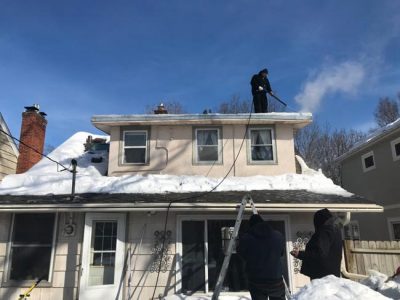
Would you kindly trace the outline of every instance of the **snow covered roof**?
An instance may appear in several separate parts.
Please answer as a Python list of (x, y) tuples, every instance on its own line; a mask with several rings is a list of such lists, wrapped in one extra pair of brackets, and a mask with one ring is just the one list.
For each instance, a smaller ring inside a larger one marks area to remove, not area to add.
[(109, 134), (112, 126), (141, 125), (210, 125), (233, 124), (247, 124), (249, 121), (249, 116), (251, 120), (250, 124), (272, 124), (276, 123), (291, 124), (296, 128), (301, 128), (312, 122), (312, 113), (295, 113), (274, 112), (270, 113), (254, 113), (250, 115), (248, 113), (234, 114), (220, 114), (216, 113), (208, 114), (151, 114), (129, 115), (94, 115), (91, 120), (94, 126), (103, 131)]
[[(0, 111), (0, 128), (8, 134), (10, 134), (11, 135), (10, 131)], [(5, 137), (9, 140), (10, 146), (11, 146), (13, 150), (15, 155), (17, 156), (19, 155), (19, 151), (17, 146), (14, 140), (12, 139), (8, 136)]]
[(400, 129), (400, 118), (395, 121), (385, 126), (378, 129), (370, 134), (364, 139), (357, 143), (347, 152), (337, 158), (336, 161), (340, 162), (347, 158), (364, 149), (369, 146), (370, 146), (384, 138), (389, 135)]
[[(127, 175), (116, 177), (104, 176), (108, 165), (107, 158), (103, 153), (84, 152), (84, 142), (89, 134), (95, 137), (108, 138), (103, 136), (97, 136), (84, 132), (78, 132), (48, 155), (66, 166), (70, 165), (71, 159), (77, 159), (78, 163), (76, 181), (76, 193), (80, 195), (74, 200), (81, 204), (96, 203), (100, 206), (110, 206), (110, 203), (125, 203), (130, 207), (136, 207), (146, 205), (152, 206), (156, 205), (164, 207), (168, 201), (186, 198), (185, 194), (203, 193), (196, 201), (182, 200), (176, 202), (192, 207), (196, 205), (203, 208), (217, 203), (221, 207), (231, 207), (239, 202), (242, 196), (248, 192), (267, 208), (282, 208), (289, 203), (290, 208), (302, 206), (304, 210), (314, 209), (320, 205), (337, 205), (338, 209), (343, 208), (357, 210), (381, 210), (382, 208), (360, 197), (355, 196), (336, 185), (321, 173), (316, 171), (310, 171), (305, 174), (286, 174), (273, 176), (227, 177), (212, 194), (208, 192), (221, 182), (221, 178), (211, 178), (204, 176), (148, 175)], [(71, 194), (72, 174), (67, 171), (61, 172), (54, 163), (46, 159), (42, 160), (25, 173), (6, 176), (0, 184), (0, 203), (7, 205), (26, 204), (35, 200), (37, 205), (65, 204), (66, 195)], [(101, 163), (91, 163), (92, 158), (104, 155)]]

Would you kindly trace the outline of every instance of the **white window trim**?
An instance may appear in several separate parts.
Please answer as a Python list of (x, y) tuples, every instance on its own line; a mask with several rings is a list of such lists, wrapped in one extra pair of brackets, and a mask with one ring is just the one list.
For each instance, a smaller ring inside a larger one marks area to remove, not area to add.
[(400, 223), (400, 217), (389, 217), (391, 218), (387, 218), (387, 222), (388, 226), (390, 239), (394, 241), (399, 241), (400, 239), (395, 239), (394, 234), (393, 228), (392, 224), (395, 223)]
[[(229, 215), (225, 214), (223, 215), (177, 215), (176, 234), (176, 255), (177, 259), (175, 268), (176, 278), (175, 292), (181, 292), (182, 286), (182, 273), (181, 275), (182, 267), (182, 221), (204, 221), (204, 240), (205, 238), (204, 247), (205, 279), (205, 293), (211, 295), (211, 293), (208, 289), (208, 245), (207, 220), (236, 220), (237, 215)], [(267, 215), (261, 214), (264, 220), (269, 220), (284, 221), (285, 227), (286, 252), (289, 280), (289, 289), (293, 290), (294, 285), (293, 278), (293, 265), (292, 256), (289, 254), (292, 248), (290, 224), (290, 219), (289, 215)], [(237, 295), (250, 296), (249, 292), (236, 292), (233, 294)], [(202, 295), (202, 292), (192, 294), (195, 295)], [(226, 294), (232, 295), (232, 291)], [(250, 217), (244, 217), (244, 219), (248, 219)], [(226, 293), (221, 292), (221, 296)]]
[(391, 145), (392, 155), (394, 161), (400, 160), (400, 155), (396, 155), (395, 146), (395, 145), (400, 143), (400, 137), (398, 138), (394, 139), (396, 140), (391, 141)]
[[(247, 148), (247, 153), (248, 163), (256, 165), (259, 164), (263, 165), (268, 164), (276, 164), (277, 162), (276, 139), (275, 141), (275, 131), (273, 127), (252, 127), (248, 129)], [(271, 132), (272, 149), (273, 155), (273, 160), (260, 161), (258, 160), (252, 160), (251, 145), (251, 131), (254, 130), (270, 130)]]
[[(220, 127), (198, 127), (200, 128), (195, 128), (194, 133), (195, 131), (194, 144), (194, 156), (193, 160), (194, 164), (199, 165), (221, 164), (222, 164), (222, 159), (223, 155), (222, 154), (222, 150), (221, 129)], [(200, 130), (217, 130), (218, 141), (217, 150), (218, 156), (218, 160), (212, 161), (199, 161), (198, 158), (198, 151), (197, 136), (197, 132)]]
[[(14, 212), (11, 219), (10, 234), (7, 249), (5, 265), (5, 275), (4, 282), (19, 282), (21, 286), (25, 286), (27, 284), (32, 284), (30, 283), (37, 280), (25, 280), (21, 281), (17, 280), (10, 280), (11, 264), (11, 253), (13, 233), (14, 229), (15, 214)], [(58, 213), (52, 213), (55, 215), (53, 229), (53, 234), (51, 254), (49, 268), (49, 277), (47, 282), (51, 283), (53, 275), (53, 270), (55, 255), (55, 251), (57, 238), (58, 218)]]
[[(374, 152), (373, 151), (369, 151), (369, 152), (362, 155), (361, 157), (362, 167), (364, 172), (367, 172), (372, 170), (376, 168), (376, 161), (374, 156)], [(370, 167), (367, 168), (365, 164), (365, 159), (371, 156), (373, 157), (374, 165)]]
[[(148, 163), (148, 144), (149, 146), (148, 137), (148, 131), (146, 130), (124, 130), (122, 136), (123, 136), (122, 140), (122, 156), (121, 154), (122, 162), (120, 162), (124, 165), (143, 165)], [(126, 162), (125, 157), (125, 149), (141, 149), (144, 148), (145, 150), (145, 162), (135, 163), (130, 163)], [(144, 146), (125, 146), (125, 134), (128, 133), (144, 133), (145, 135), (146, 145)]]

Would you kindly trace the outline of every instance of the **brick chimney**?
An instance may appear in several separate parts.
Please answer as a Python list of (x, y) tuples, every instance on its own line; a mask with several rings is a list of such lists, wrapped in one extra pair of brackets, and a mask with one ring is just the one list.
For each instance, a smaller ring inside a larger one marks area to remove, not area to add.
[[(28, 170), (39, 161), (42, 157), (39, 153), (43, 153), (47, 120), (45, 119), (46, 113), (40, 111), (38, 103), (31, 106), (25, 107), (25, 112), (22, 113), (22, 120), (20, 138), (21, 142), (23, 142), (19, 144), (19, 155), (17, 163), (17, 168), (16, 173), (18, 174), (26, 172)], [(22, 144), (22, 143), (26, 144), (39, 152), (38, 153), (28, 147)]]

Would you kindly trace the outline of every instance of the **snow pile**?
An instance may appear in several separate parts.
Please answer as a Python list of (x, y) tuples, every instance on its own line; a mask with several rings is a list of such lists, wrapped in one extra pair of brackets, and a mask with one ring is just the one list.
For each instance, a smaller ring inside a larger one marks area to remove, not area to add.
[[(204, 176), (149, 175), (144, 176), (138, 175), (126, 175), (118, 177), (110, 177), (104, 176), (107, 166), (107, 158), (100, 163), (92, 163), (90, 158), (98, 156), (98, 154), (85, 153), (83, 144), (89, 134), (95, 137), (106, 138), (102, 136), (98, 136), (83, 132), (78, 132), (48, 155), (68, 167), (74, 157), (78, 162), (76, 185), (76, 193), (133, 193), (204, 192), (209, 191), (221, 182), (222, 178), (211, 178)], [(314, 193), (333, 194), (348, 197), (353, 195), (333, 183), (320, 172), (313, 171), (306, 174), (287, 174), (275, 176), (228, 177), (215, 191), (240, 191), (263, 190), (307, 190)], [(69, 171), (59, 172), (61, 168), (54, 163), (44, 158), (41, 161), (24, 174), (6, 176), (0, 184), (0, 194), (26, 195), (67, 194), (71, 192), (71, 181), (72, 175)]]
[(310, 283), (302, 288), (300, 291), (293, 296), (292, 300), (322, 300), (320, 299), (329, 300), (379, 300), (390, 299), (362, 284), (350, 280), (329, 275), (323, 278), (314, 280)]
[(366, 279), (360, 282), (366, 285), (382, 294), (383, 295), (389, 297), (393, 299), (400, 299), (400, 276), (397, 276), (390, 280), (388, 280), (388, 276), (379, 272), (374, 270), (369, 271), (370, 276)]

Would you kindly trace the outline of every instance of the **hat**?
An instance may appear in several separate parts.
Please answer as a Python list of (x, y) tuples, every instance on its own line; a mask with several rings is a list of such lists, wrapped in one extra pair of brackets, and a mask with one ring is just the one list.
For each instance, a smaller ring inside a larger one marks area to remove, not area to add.
[(263, 222), (263, 221), (262, 217), (258, 214), (254, 214), (250, 217), (249, 222), (249, 224), (250, 228), (258, 224)]
[(317, 228), (321, 226), (328, 220), (333, 217), (333, 216), (330, 211), (326, 208), (324, 209), (318, 210), (314, 215), (314, 224), (315, 228)]
[(268, 74), (269, 73), (267, 68), (265, 68), (258, 73), (262, 74), (260, 73), (264, 73)]

